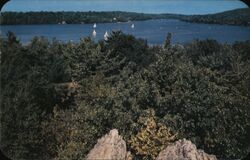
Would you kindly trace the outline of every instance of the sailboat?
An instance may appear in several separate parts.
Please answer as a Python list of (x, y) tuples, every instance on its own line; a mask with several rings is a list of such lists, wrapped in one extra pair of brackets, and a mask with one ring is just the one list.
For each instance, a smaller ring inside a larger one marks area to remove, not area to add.
[(106, 31), (104, 35), (104, 40), (106, 40), (107, 42), (109, 35), (107, 31)]
[(94, 23), (93, 28), (96, 28), (97, 27), (96, 23)]
[(96, 32), (94, 29), (92, 35), (95, 39), (97, 33)]
[(132, 30), (135, 26), (133, 23), (131, 26)]

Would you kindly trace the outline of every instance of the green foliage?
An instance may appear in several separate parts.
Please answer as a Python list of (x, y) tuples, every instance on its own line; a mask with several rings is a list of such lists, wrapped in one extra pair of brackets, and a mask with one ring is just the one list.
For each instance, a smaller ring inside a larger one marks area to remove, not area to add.
[(60, 54), (56, 53), (50, 45), (48, 41), (38, 38), (34, 39), (28, 46), (21, 46), (18, 41), (12, 40), (13, 35), (10, 34), (9, 41), (1, 41), (1, 121), (1, 142), (3, 151), (12, 158), (21, 159), (25, 158), (26, 159), (41, 157), (46, 149), (43, 145), (43, 141), (41, 139), (41, 122), (46, 116), (49, 113), (53, 110), (54, 105), (58, 102), (55, 90), (54, 89), (53, 83), (63, 80), (62, 76), (65, 78), (70, 76), (64, 66), (63, 60)]
[(65, 110), (61, 110), (56, 107), (53, 113), (53, 116), (43, 123), (43, 135), (47, 142), (45, 147), (49, 149), (49, 154), (57, 159), (82, 159), (87, 153), (95, 143), (94, 139), (101, 136), (104, 132), (105, 128), (100, 126), (101, 122), (106, 120), (104, 116), (99, 116), (103, 114), (109, 114), (107, 110), (105, 111), (98, 107), (93, 108), (93, 107), (87, 105), (83, 103), (76, 108), (73, 108)]
[(116, 32), (113, 32), (110, 38), (108, 38), (106, 47), (108, 48), (107, 55), (108, 53), (108, 58), (112, 60), (117, 60), (124, 63), (119, 66), (125, 66), (129, 64), (127, 63), (134, 63), (138, 67), (142, 66), (146, 66), (150, 64), (154, 58), (154, 56), (152, 53), (148, 52), (148, 47), (146, 41), (142, 39), (136, 39), (134, 36), (130, 35), (126, 35), (124, 34), (120, 31)]
[(168, 33), (167, 37), (164, 44), (164, 48), (166, 49), (170, 47), (171, 46), (171, 42), (172, 34), (170, 33)]
[[(250, 78), (249, 41), (236, 43), (232, 45), (220, 44), (213, 40), (195, 41), (184, 46), (177, 45), (171, 46), (169, 36), (166, 47), (155, 46), (149, 47), (145, 40), (137, 39), (130, 35), (126, 35), (120, 32), (114, 32), (108, 40), (95, 43), (89, 38), (82, 39), (79, 43), (63, 43), (55, 41), (50, 42), (45, 39), (36, 37), (26, 46), (21, 45), (13, 34), (9, 34), (9, 39), (0, 41), (1, 53), (1, 146), (4, 152), (17, 159), (83, 159), (96, 142), (96, 140), (115, 127), (121, 134), (127, 142), (132, 138), (136, 142), (141, 133), (148, 133), (147, 127), (142, 127), (139, 117), (145, 117), (145, 112), (150, 109), (156, 112), (153, 119), (158, 121), (153, 125), (155, 133), (146, 135), (153, 138), (156, 133), (167, 134), (169, 130), (178, 133), (178, 137), (191, 139), (198, 147), (221, 158), (240, 158), (250, 152), (249, 140), (250, 128)], [(147, 157), (155, 157), (160, 148), (147, 153)], [(135, 152), (137, 142), (127, 148)], [(169, 136), (161, 136), (160, 144), (167, 144), (164, 139)], [(155, 137), (148, 147), (155, 146)], [(142, 156), (134, 154), (135, 159)]]
[[(163, 122), (168, 126), (175, 128), (177, 131), (197, 144), (199, 148), (203, 148), (207, 152), (222, 156), (221, 152), (227, 157), (240, 157), (250, 151), (249, 147), (243, 139), (247, 140), (249, 124), (249, 103), (248, 84), (248, 76), (249, 60), (241, 58), (240, 54), (230, 46), (226, 45), (220, 45), (216, 43), (212, 41), (207, 41), (199, 42), (199, 41), (187, 46), (186, 53), (181, 56), (178, 54), (162, 54), (157, 62), (153, 64), (149, 76), (149, 80), (157, 85), (159, 94), (158, 108), (156, 108), (156, 114), (161, 117)], [(210, 44), (215, 43), (215, 45)]]

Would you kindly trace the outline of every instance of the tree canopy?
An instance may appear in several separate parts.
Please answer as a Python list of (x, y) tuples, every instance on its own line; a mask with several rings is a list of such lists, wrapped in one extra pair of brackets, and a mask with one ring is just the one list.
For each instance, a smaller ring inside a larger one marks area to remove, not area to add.
[[(78, 43), (63, 43), (55, 40), (51, 41), (36, 36), (28, 45), (21, 45), (13, 33), (8, 33), (8, 39), (1, 39), (0, 43), (1, 55), (1, 143), (1, 148), (5, 154), (14, 159), (83, 159), (99, 138), (111, 129), (117, 128), (127, 142), (131, 142), (128, 148), (136, 159), (155, 157), (161, 148), (168, 144), (170, 135), (179, 135), (175, 138), (186, 138), (195, 143), (198, 147), (223, 159), (243, 158), (250, 150), (249, 142), (250, 126), (250, 78), (250, 58), (249, 54), (250, 42), (236, 42), (232, 45), (226, 44), (220, 44), (214, 40), (197, 40), (183, 46), (171, 44), (171, 34), (168, 35), (164, 47), (158, 46), (149, 46), (145, 40), (118, 32), (114, 32), (106, 41), (93, 42), (90, 38), (84, 38)], [(141, 119), (152, 119), (155, 124), (153, 128), (155, 134), (147, 135), (145, 140), (140, 140), (141, 136), (148, 133), (148, 125), (142, 128)], [(161, 145), (157, 147), (157, 133), (166, 135), (166, 139), (162, 138)], [(151, 138), (150, 144), (144, 143), (147, 138)], [(145, 147), (149, 148), (151, 152), (145, 153)]]

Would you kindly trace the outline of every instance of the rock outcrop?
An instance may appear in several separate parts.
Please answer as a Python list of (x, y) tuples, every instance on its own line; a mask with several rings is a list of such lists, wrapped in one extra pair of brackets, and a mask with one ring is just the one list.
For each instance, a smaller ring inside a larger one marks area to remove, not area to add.
[(114, 160), (130, 160), (131, 158), (130, 154), (131, 153), (127, 152), (126, 143), (118, 133), (118, 130), (114, 129), (107, 134), (98, 140), (97, 144), (94, 147), (87, 156), (87, 160), (101, 160), (105, 159)]
[[(128, 153), (127, 150), (126, 143), (118, 133), (118, 130), (114, 129), (107, 134), (98, 140), (97, 144), (94, 147), (88, 154), (86, 159), (89, 160), (132, 160), (132, 157), (129, 151)], [(167, 146), (167, 148), (160, 152), (157, 158), (157, 160), (217, 160), (216, 156), (207, 154), (202, 150), (197, 150), (196, 146), (190, 141), (185, 139), (183, 139), (171, 144)]]
[(217, 158), (213, 155), (206, 154), (205, 152), (201, 150), (197, 150), (196, 146), (190, 141), (183, 139), (184, 140), (180, 140), (172, 144), (170, 144), (167, 148), (160, 152), (160, 153), (157, 158), (157, 160), (217, 160)]

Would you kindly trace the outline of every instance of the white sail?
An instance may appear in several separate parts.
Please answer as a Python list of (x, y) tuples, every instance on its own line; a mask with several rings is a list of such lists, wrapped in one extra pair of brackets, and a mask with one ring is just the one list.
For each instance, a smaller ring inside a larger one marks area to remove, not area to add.
[(92, 35), (95, 39), (97, 33), (96, 33), (95, 29), (92, 34)]
[(97, 27), (96, 23), (94, 23), (93, 28), (96, 28)]
[(108, 40), (109, 35), (107, 31), (106, 31), (104, 35), (104, 40)]
[(132, 23), (131, 28), (134, 28), (136, 26), (133, 24)]

